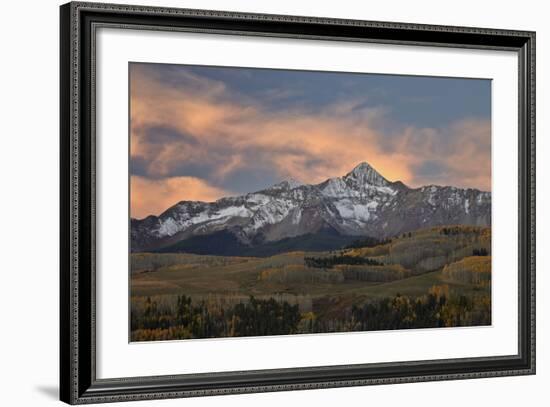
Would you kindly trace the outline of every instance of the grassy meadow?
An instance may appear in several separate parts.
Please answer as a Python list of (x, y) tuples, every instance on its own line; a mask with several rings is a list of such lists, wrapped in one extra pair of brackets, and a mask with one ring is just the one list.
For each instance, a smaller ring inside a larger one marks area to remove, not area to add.
[(489, 325), (491, 321), (491, 241), (490, 228), (469, 226), (446, 226), (420, 230), (404, 234), (382, 242), (360, 241), (342, 250), (322, 252), (289, 252), (267, 257), (237, 257), (166, 253), (132, 253), (131, 258), (131, 341), (143, 341), (235, 336), (247, 336), (459, 326)]

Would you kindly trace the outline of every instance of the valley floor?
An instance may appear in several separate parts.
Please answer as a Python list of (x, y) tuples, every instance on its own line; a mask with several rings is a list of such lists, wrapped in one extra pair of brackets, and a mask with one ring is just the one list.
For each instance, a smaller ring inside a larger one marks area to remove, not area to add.
[(131, 255), (131, 341), (142, 341), (233, 336), (250, 336), (304, 333), (456, 326), (487, 325), (491, 323), (491, 284), (490, 229), (470, 226), (448, 226), (415, 231), (376, 245), (360, 246), (328, 252), (290, 252), (267, 257), (238, 257), (167, 253), (163, 254), (135, 253)]

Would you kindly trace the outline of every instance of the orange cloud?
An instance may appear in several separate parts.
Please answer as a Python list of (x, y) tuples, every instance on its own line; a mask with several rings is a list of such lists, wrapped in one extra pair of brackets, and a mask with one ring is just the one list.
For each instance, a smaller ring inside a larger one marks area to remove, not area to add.
[[(266, 165), (275, 164), (275, 169), (282, 176), (291, 176), (306, 182), (321, 181), (331, 176), (341, 175), (350, 170), (356, 163), (366, 160), (379, 167), (384, 167), (396, 176), (406, 176), (406, 171), (400, 172), (395, 167), (404, 170), (399, 163), (388, 164), (392, 157), (383, 157), (377, 146), (376, 140), (378, 136), (369, 126), (368, 119), (377, 113), (365, 109), (362, 120), (357, 119), (358, 114), (353, 104), (346, 103), (329, 107), (322, 113), (312, 114), (304, 111), (268, 112), (258, 107), (226, 101), (211, 100), (203, 95), (197, 95), (187, 90), (151, 85), (151, 79), (136, 73), (132, 80), (131, 123), (132, 138), (131, 153), (135, 156), (142, 156), (152, 163), (151, 168), (156, 176), (167, 175), (172, 166), (185, 160), (192, 161), (208, 160), (211, 149), (227, 145), (229, 153), (226, 158), (226, 162), (220, 163), (220, 177), (248, 162), (242, 158), (247, 151), (255, 149), (269, 154), (269, 161)], [(159, 149), (144, 143), (140, 129), (149, 126), (163, 126), (167, 124), (196, 137), (200, 144), (191, 149), (176, 142)], [(316, 168), (303, 168), (308, 159), (320, 157), (323, 162)]]
[(453, 123), (447, 130), (450, 134), (445, 138), (451, 142), (442, 148), (437, 141), (441, 136), (437, 130), (431, 129), (410, 130), (403, 139), (404, 143), (400, 148), (413, 154), (417, 155), (416, 161), (411, 159), (409, 163), (418, 166), (427, 161), (435, 161), (441, 163), (445, 169), (444, 173), (435, 174), (429, 177), (417, 172), (410, 181), (411, 186), (419, 186), (434, 183), (449, 185), (465, 188), (476, 188), (487, 191), (491, 191), (491, 126), (489, 120), (471, 119), (466, 119)]
[(211, 186), (202, 180), (194, 177), (173, 177), (156, 180), (152, 180), (135, 175), (131, 177), (131, 218), (140, 219), (152, 214), (158, 215), (171, 206), (182, 200), (192, 200), (209, 202), (214, 201), (222, 197), (230, 195), (228, 191)]

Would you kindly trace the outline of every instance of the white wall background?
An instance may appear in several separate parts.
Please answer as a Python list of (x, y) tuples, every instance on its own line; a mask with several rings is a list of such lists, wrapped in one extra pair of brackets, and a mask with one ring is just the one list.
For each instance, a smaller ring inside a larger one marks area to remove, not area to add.
[[(7, 406), (27, 406), (58, 405), (58, 189), (58, 37), (59, 33), (58, 0), (3, 3), (0, 30), (0, 136), (0, 245), (1, 249), (0, 264), (0, 404)], [(463, 0), (459, 2), (397, 0), (381, 2), (291, 0), (263, 1), (232, 0), (142, 1), (134, 0), (130, 3), (167, 6), (394, 21), (532, 30), (537, 31), (538, 183), (537, 205), (538, 209), (537, 311), (538, 372), (536, 376), (333, 389), (202, 398), (184, 400), (187, 406), (252, 406), (305, 405), (330, 406), (345, 403), (353, 404), (426, 406), (433, 405), (457, 406), (472, 405), (544, 405), (549, 397), (550, 355), (547, 344), (550, 336), (550, 319), (546, 310), (550, 308), (550, 296), (544, 296), (545, 288), (550, 282), (544, 271), (550, 261), (549, 246), (550, 215), (545, 211), (550, 199), (550, 184), (544, 181), (550, 170), (550, 160), (544, 160), (550, 152), (550, 146), (545, 134), (549, 133), (550, 119), (544, 114), (549, 110), (550, 82), (546, 73), (550, 71), (550, 27), (547, 23), (548, 12), (544, 2), (534, 0), (516, 1), (482, 1)], [(148, 405), (169, 406), (182, 405), (182, 400), (152, 401)], [(147, 405), (143, 402), (123, 405)]]

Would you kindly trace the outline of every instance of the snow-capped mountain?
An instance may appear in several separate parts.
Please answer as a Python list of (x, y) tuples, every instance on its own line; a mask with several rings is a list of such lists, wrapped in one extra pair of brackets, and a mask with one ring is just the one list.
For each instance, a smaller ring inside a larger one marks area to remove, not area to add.
[[(167, 210), (159, 216), (150, 216), (142, 220), (131, 219), (131, 251), (189, 251), (202, 253), (227, 254), (220, 246), (234, 247), (238, 253), (242, 247), (248, 253), (252, 248), (284, 241), (286, 249), (292, 249), (295, 241), (300, 247), (300, 236), (336, 236), (354, 239), (363, 236), (382, 238), (429, 226), (458, 224), (491, 225), (491, 193), (477, 190), (434, 185), (413, 189), (399, 181), (393, 182), (388, 181), (367, 163), (361, 163), (350, 172), (342, 177), (331, 178), (317, 185), (303, 185), (293, 180), (284, 181), (264, 190), (236, 197), (227, 197), (211, 203), (192, 201), (182, 201)], [(322, 237), (318, 241), (324, 249)]]

